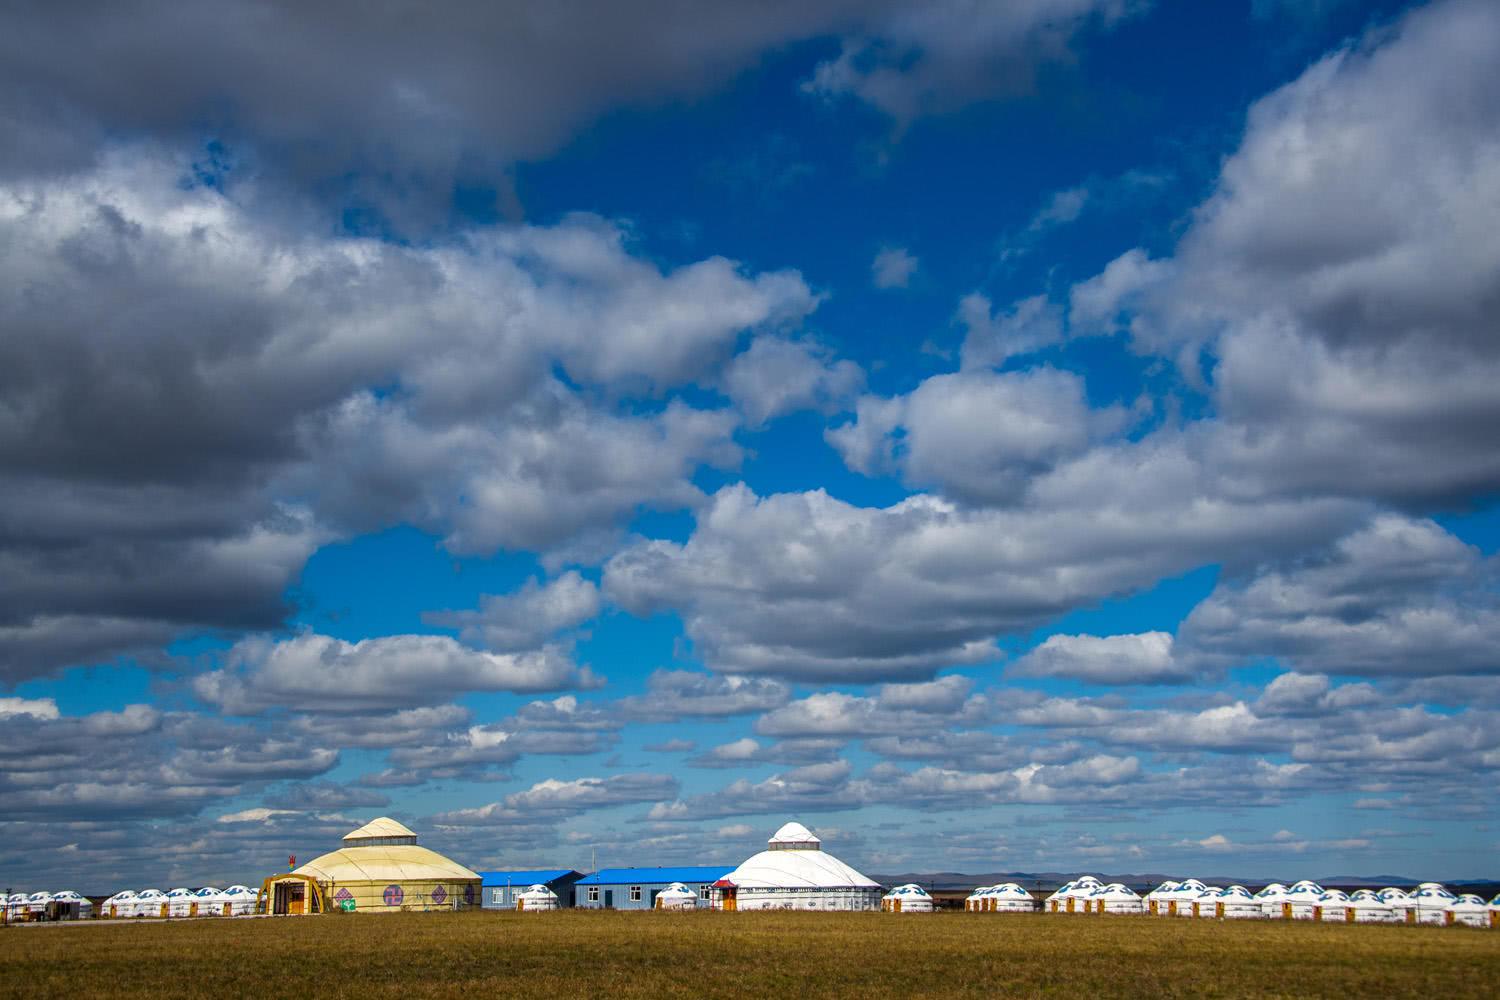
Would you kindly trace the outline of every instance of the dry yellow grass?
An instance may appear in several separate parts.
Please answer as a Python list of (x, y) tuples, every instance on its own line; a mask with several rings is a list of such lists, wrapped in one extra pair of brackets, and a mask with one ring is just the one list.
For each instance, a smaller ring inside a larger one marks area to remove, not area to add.
[(10, 929), (0, 932), (0, 991), (12, 996), (205, 997), (465, 997), (496, 995), (627, 997), (860, 997), (881, 995), (1131, 997), (1184, 996), (1493, 997), (1500, 978), (1500, 932), (1461, 928), (1356, 926), (1144, 918), (942, 913), (931, 915), (748, 913), (741, 914), (561, 911), (544, 914), (503, 913), (363, 915)]

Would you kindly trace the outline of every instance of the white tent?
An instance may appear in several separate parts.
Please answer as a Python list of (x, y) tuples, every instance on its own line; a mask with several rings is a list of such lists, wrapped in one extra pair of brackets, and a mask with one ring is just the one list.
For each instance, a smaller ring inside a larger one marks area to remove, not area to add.
[(1412, 902), (1409, 894), (1400, 888), (1388, 887), (1378, 891), (1376, 895), (1392, 909), (1392, 919), (1397, 922), (1415, 922), (1415, 906)]
[(169, 890), (166, 894), (168, 905), (168, 917), (187, 917), (196, 915), (196, 900), (194, 891), (185, 887), (179, 887)]
[(1487, 927), (1489, 922), (1489, 908), (1480, 896), (1466, 893), (1461, 895), (1448, 907), (1448, 922), (1478, 927)]
[(1458, 898), (1439, 883), (1428, 882), (1420, 884), (1410, 897), (1409, 904), (1415, 914), (1413, 920), (1420, 923), (1442, 924), (1447, 922), (1448, 907)]
[(226, 900), (220, 890), (212, 886), (207, 886), (199, 889), (194, 893), (197, 916), (218, 916), (223, 915)]
[(1194, 910), (1195, 915), (1202, 918), (1215, 918), (1217, 914), (1216, 904), (1223, 887), (1213, 886), (1206, 886), (1196, 899), (1190, 901), (1190, 905), (1195, 903)]
[(102, 905), (102, 915), (106, 917), (128, 917), (132, 915), (136, 893), (131, 890), (123, 890), (108, 898)]
[(1121, 914), (1138, 915), (1145, 912), (1145, 903), (1138, 894), (1121, 883), (1112, 883), (1098, 887), (1089, 894), (1090, 912), (1098, 914)]
[(168, 903), (165, 894), (159, 890), (152, 888), (138, 892), (132, 902), (131, 917), (159, 917), (165, 915), (164, 910)]
[(1174, 880), (1167, 880), (1148, 893), (1145, 899), (1148, 912), (1154, 915), (1166, 915), (1168, 910), (1167, 902), (1171, 897), (1171, 893), (1176, 891), (1180, 883)]
[(249, 916), (255, 913), (257, 894), (255, 890), (243, 885), (236, 884), (228, 887), (222, 893), (223, 901), (229, 904), (229, 916)]
[(1075, 882), (1070, 881), (1061, 886), (1051, 894), (1044, 899), (1044, 909), (1048, 912), (1064, 912), (1068, 910), (1067, 904), (1075, 888)]
[(1249, 891), (1244, 885), (1233, 884), (1220, 891), (1213, 902), (1216, 916), (1225, 919), (1242, 919), (1259, 918), (1263, 916), (1262, 905)]
[(671, 910), (692, 910), (698, 907), (698, 894), (681, 882), (673, 882), (665, 889), (658, 893), (655, 903), (656, 909)]
[(881, 909), (889, 912), (912, 913), (932, 913), (934, 908), (932, 898), (928, 892), (918, 884), (908, 883), (894, 888), (881, 898)]
[(1171, 915), (1189, 917), (1194, 915), (1193, 904), (1208, 887), (1200, 881), (1190, 878), (1179, 883), (1177, 888), (1166, 895), (1167, 913)]
[(1017, 883), (1011, 882), (994, 886), (989, 891), (989, 910), (999, 912), (1034, 912), (1038, 906), (1033, 896)]
[(1268, 918), (1289, 918), (1291, 901), (1289, 895), (1289, 889), (1283, 883), (1274, 882), (1269, 884), (1255, 894), (1254, 898), (1261, 907), (1261, 915)]
[(516, 899), (516, 910), (523, 912), (538, 912), (555, 910), (559, 908), (559, 899), (556, 893), (543, 884), (533, 884), (530, 888), (518, 895)]
[(1362, 889), (1350, 894), (1348, 908), (1351, 912), (1354, 922), (1365, 922), (1388, 923), (1398, 920), (1394, 907), (1380, 896), (1378, 892), (1368, 889)]
[(27, 896), (27, 908), (33, 920), (45, 914), (47, 904), (52, 900), (52, 893), (45, 891), (39, 891)]
[(1351, 915), (1351, 899), (1349, 895), (1341, 890), (1333, 889), (1326, 891), (1319, 897), (1315, 906), (1315, 918), (1324, 922), (1349, 922)]
[(7, 921), (12, 922), (26, 919), (29, 914), (28, 902), (30, 896), (24, 892), (16, 892), (4, 898)]
[(965, 900), (965, 910), (971, 912), (988, 912), (987, 902), (991, 897), (992, 886), (980, 886), (975, 888)]
[(1312, 881), (1304, 880), (1297, 882), (1287, 890), (1287, 900), (1290, 904), (1290, 915), (1292, 919), (1300, 919), (1311, 920), (1316, 919), (1315, 909), (1324, 891), (1322, 887)]
[(712, 904), (716, 909), (733, 910), (790, 909), (803, 910), (873, 910), (879, 908), (882, 891), (878, 884), (822, 849), (820, 840), (798, 822), (784, 824), (768, 841), (768, 849), (750, 858), (712, 886)]
[(53, 902), (76, 906), (77, 910), (76, 916), (82, 920), (92, 915), (93, 905), (89, 899), (72, 890), (64, 890), (52, 895)]

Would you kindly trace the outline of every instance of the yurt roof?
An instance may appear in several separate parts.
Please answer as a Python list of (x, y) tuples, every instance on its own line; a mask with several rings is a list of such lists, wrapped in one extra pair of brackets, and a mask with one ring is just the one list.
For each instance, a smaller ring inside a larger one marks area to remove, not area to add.
[(345, 847), (321, 856), (296, 869), (296, 874), (308, 875), (325, 882), (376, 882), (470, 880), (478, 881), (480, 877), (477, 873), (440, 854), (415, 844)]
[(345, 842), (383, 838), (401, 837), (406, 838), (415, 838), (416, 834), (404, 825), (397, 821), (388, 817), (379, 817), (372, 820), (361, 827), (347, 834), (342, 838)]
[(12, 893), (7, 899), (7, 902), (25, 902), (29, 899), (28, 894), (22, 892)]
[(1315, 883), (1308, 881), (1299, 881), (1288, 890), (1288, 895), (1299, 896), (1317, 897), (1324, 892), (1323, 888)]
[(1483, 899), (1479, 895), (1466, 893), (1459, 896), (1455, 902), (1449, 906), (1454, 909), (1461, 907), (1466, 909), (1479, 908), (1487, 908)]
[(52, 893), (45, 891), (38, 891), (27, 897), (28, 901), (33, 902), (44, 902), (53, 898)]
[(1093, 896), (1100, 898), (1119, 900), (1139, 900), (1140, 896), (1122, 883), (1112, 883), (1094, 890)]
[(165, 894), (157, 889), (146, 889), (136, 894), (136, 898), (140, 899), (151, 898), (165, 898)]
[(201, 888), (194, 893), (195, 896), (202, 898), (222, 895), (221, 891), (215, 887), (211, 886), (206, 886)]
[(255, 891), (244, 885), (238, 884), (230, 886), (223, 890), (223, 894), (227, 896), (254, 895)]
[(1179, 883), (1172, 880), (1167, 880), (1162, 883), (1151, 891), (1150, 895), (1162, 894), (1174, 891), (1179, 887)]
[(195, 895), (194, 891), (185, 887), (177, 887), (167, 891), (166, 896), (173, 899), (190, 897)]
[(1410, 898), (1407, 892), (1397, 887), (1388, 887), (1380, 890), (1377, 894), (1383, 899), (1387, 901), (1398, 900), (1405, 900)]
[(1013, 895), (1031, 899), (1031, 894), (1017, 883), (1012, 882), (998, 885), (992, 888), (992, 892), (997, 895)]
[(1283, 884), (1274, 882), (1267, 885), (1254, 895), (1258, 898), (1279, 893), (1283, 894), (1287, 891), (1287, 887)]
[(1254, 898), (1247, 888), (1241, 885), (1236, 884), (1227, 887), (1219, 893), (1220, 898), (1235, 898), (1247, 900), (1253, 900)]
[(1200, 893), (1208, 887), (1200, 881), (1190, 878), (1179, 883), (1175, 891), (1182, 893)]
[(1385, 902), (1378, 893), (1370, 889), (1360, 889), (1349, 895), (1352, 901), (1377, 901), (1383, 903)]
[(658, 896), (689, 896), (696, 897), (696, 893), (681, 882), (673, 882), (660, 892)]
[(1329, 889), (1319, 896), (1319, 902), (1345, 902), (1350, 901), (1349, 895), (1341, 890), (1335, 889)]
[(1440, 884), (1432, 883), (1424, 883), (1417, 891), (1411, 894), (1412, 899), (1436, 899), (1451, 900), (1457, 898)]
[(820, 850), (797, 850), (773, 849), (758, 853), (724, 876), (725, 880), (740, 888), (852, 888), (879, 889), (878, 884), (830, 854)]
[(787, 822), (767, 841), (770, 846), (783, 849), (804, 849), (815, 850), (820, 849), (821, 841), (804, 826), (796, 822)]
[(545, 885), (541, 884), (534, 884), (520, 895), (523, 898), (537, 898), (542, 897), (557, 898), (557, 894)]
[(930, 894), (922, 887), (914, 883), (909, 883), (895, 887), (887, 893), (885, 898), (902, 897), (915, 897), (930, 898)]

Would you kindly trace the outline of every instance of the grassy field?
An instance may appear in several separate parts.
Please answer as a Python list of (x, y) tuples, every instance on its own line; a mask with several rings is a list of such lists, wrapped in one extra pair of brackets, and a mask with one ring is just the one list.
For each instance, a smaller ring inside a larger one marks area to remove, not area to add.
[(1496, 996), (1500, 975), (1500, 932), (1455, 928), (1105, 917), (1017, 916), (952, 913), (921, 915), (774, 913), (746, 914), (562, 911), (545, 914), (483, 913), (213, 920), (117, 925), (97, 923), (0, 930), (0, 993), (11, 996), (203, 997), (466, 997), (493, 995), (632, 997), (859, 997), (877, 995), (1140, 997), (1169, 996)]

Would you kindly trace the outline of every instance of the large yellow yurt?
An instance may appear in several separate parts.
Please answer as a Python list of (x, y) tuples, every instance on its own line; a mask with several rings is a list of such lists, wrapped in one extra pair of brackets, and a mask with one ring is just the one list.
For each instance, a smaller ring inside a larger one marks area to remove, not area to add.
[(319, 913), (334, 909), (356, 912), (394, 912), (416, 910), (453, 910), (480, 906), (481, 877), (475, 872), (431, 850), (417, 845), (415, 833), (394, 819), (381, 817), (346, 835), (341, 848), (317, 858), (288, 873), (270, 876), (263, 884), (257, 906), (259, 912), (278, 914)]

